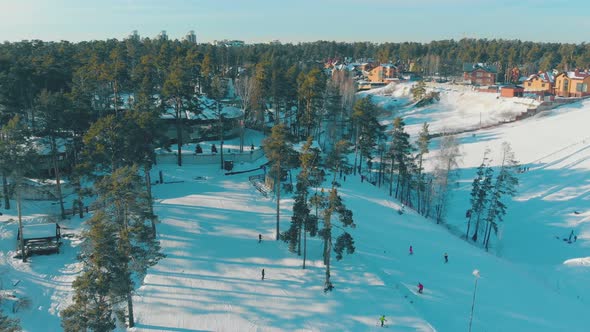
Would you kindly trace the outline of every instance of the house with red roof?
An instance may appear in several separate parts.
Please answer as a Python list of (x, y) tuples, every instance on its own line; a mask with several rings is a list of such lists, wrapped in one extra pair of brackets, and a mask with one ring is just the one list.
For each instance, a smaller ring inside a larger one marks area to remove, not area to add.
[(574, 71), (562, 72), (555, 77), (555, 95), (562, 97), (581, 97), (590, 95), (590, 89), (589, 91), (590, 81), (590, 74), (587, 69), (585, 72), (577, 69)]
[(463, 70), (464, 74), (463, 78), (465, 83), (476, 85), (494, 85), (496, 81), (497, 71), (496, 66), (483, 63), (463, 63)]

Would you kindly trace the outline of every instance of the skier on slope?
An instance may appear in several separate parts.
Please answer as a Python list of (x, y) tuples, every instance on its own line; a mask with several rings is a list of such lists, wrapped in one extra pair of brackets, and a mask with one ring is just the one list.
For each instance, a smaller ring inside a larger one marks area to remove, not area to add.
[(419, 281), (418, 288), (418, 293), (422, 294), (423, 293), (423, 289), (424, 287)]

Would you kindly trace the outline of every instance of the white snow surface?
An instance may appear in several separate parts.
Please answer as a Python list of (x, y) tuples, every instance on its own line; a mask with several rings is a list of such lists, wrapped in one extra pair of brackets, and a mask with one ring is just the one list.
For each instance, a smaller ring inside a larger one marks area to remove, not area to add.
[[(332, 263), (332, 280), (336, 288), (330, 293), (323, 293), (324, 268), (321, 259), (322, 244), (318, 238), (308, 239), (308, 261), (306, 270), (301, 269), (301, 257), (288, 251), (286, 244), (275, 240), (275, 200), (263, 197), (250, 183), (247, 177), (258, 172), (227, 176), (215, 166), (186, 166), (158, 165), (153, 171), (153, 179), (161, 169), (170, 184), (154, 185), (155, 211), (159, 217), (158, 234), (166, 257), (150, 270), (134, 296), (136, 327), (130, 331), (379, 331), (378, 318), (385, 314), (387, 327), (394, 331), (464, 331), (468, 329), (476, 278), (472, 273), (475, 269), (480, 271), (476, 292), (472, 331), (589, 331), (587, 315), (590, 306), (590, 269), (588, 251), (590, 244), (590, 211), (588, 204), (590, 189), (590, 138), (586, 127), (590, 120), (590, 101), (583, 101), (540, 114), (533, 118), (460, 136), (462, 154), (460, 184), (453, 193), (446, 226), (439, 225), (418, 215), (408, 208), (403, 216), (396, 214), (400, 204), (389, 197), (386, 190), (361, 181), (359, 176), (349, 175), (339, 191), (347, 207), (353, 210), (356, 228), (349, 230), (355, 240), (356, 252)], [(19, 318), (25, 331), (60, 331), (59, 311), (66, 307), (72, 295), (71, 283), (81, 267), (75, 258), (79, 251), (79, 239), (65, 239), (59, 255), (33, 256), (27, 264), (14, 259), (16, 230), (16, 210), (14, 206), (0, 217), (0, 275), (3, 292), (31, 299), (31, 307), (10, 314), (12, 299), (3, 301), (4, 312)], [(486, 148), (491, 148), (495, 164), (499, 162), (500, 145), (504, 140), (510, 142), (517, 158), (531, 170), (519, 175), (518, 195), (508, 205), (508, 214), (501, 226), (500, 241), (493, 241), (490, 253), (460, 238), (465, 226), (471, 180)], [(450, 116), (434, 105), (427, 117), (440, 127), (451, 126), (460, 115)], [(48, 202), (25, 203), (26, 222), (56, 207)], [(281, 231), (286, 230), (290, 221), (292, 197), (286, 193), (281, 201)], [(60, 223), (63, 233), (78, 233), (82, 226), (78, 216)], [(479, 120), (479, 107), (465, 108), (465, 118)], [(408, 108), (407, 122), (411, 128), (419, 110)], [(238, 164), (236, 170), (256, 168), (265, 161), (260, 160), (255, 164)], [(578, 241), (570, 243), (564, 241), (573, 229)], [(424, 295), (416, 292), (418, 281), (424, 285)], [(449, 263), (444, 264), (444, 252), (449, 254)], [(415, 254), (407, 255), (411, 244)], [(263, 267), (267, 278), (260, 279)], [(258, 233), (264, 237), (258, 244)]]
[(519, 114), (526, 112), (528, 108), (533, 108), (539, 105), (538, 101), (528, 98), (508, 98), (500, 97), (498, 93), (485, 93), (477, 91), (471, 86), (467, 86), (452, 84), (427, 83), (427, 91), (440, 91), (440, 101), (428, 106), (419, 108), (413, 107), (410, 89), (415, 83), (393, 83), (382, 88), (367, 91), (361, 94), (370, 94), (378, 105), (387, 110), (392, 110), (392, 116), (380, 122), (385, 125), (390, 125), (394, 116), (402, 116), (406, 125), (406, 131), (412, 135), (418, 135), (424, 121), (429, 123), (431, 133), (446, 132), (467, 129), (475, 129), (512, 120)]

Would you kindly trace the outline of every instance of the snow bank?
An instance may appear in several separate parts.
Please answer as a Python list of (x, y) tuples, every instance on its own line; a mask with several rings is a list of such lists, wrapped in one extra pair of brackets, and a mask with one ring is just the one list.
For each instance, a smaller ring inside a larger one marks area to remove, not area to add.
[(569, 259), (563, 262), (564, 265), (571, 266), (583, 266), (590, 267), (590, 257), (584, 257), (582, 258), (577, 258)]

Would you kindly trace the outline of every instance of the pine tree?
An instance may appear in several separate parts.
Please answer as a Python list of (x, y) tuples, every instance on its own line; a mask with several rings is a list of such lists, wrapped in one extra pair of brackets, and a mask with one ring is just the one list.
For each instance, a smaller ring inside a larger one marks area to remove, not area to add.
[(297, 178), (297, 186), (294, 206), (291, 227), (285, 234), (284, 240), (290, 242), (290, 251), (295, 251), (296, 246), (298, 255), (301, 255), (302, 237), (303, 233), (303, 268), (305, 270), (307, 253), (307, 233), (310, 233), (310, 236), (315, 236), (317, 232), (317, 216), (312, 215), (308, 201), (309, 192), (308, 192), (316, 174), (315, 170), (320, 162), (319, 150), (311, 148), (313, 138), (309, 137), (299, 156), (301, 170)]
[(516, 173), (516, 168), (518, 167), (518, 163), (509, 143), (505, 142), (502, 145), (503, 153), (502, 162), (493, 186), (488, 209), (488, 213), (485, 219), (487, 225), (484, 240), (484, 245), (487, 251), (489, 247), (489, 243), (492, 229), (496, 235), (498, 231), (498, 223), (503, 221), (503, 219), (506, 214), (507, 207), (503, 200), (507, 195), (510, 199), (516, 195), (516, 188), (519, 183)]
[(183, 130), (189, 112), (197, 113), (200, 109), (197, 99), (197, 93), (194, 87), (191, 83), (190, 68), (187, 68), (186, 63), (184, 58), (176, 58), (172, 64), (163, 86), (162, 91), (165, 105), (171, 105), (174, 110), (174, 115), (177, 138), (177, 151), (178, 165), (182, 167), (182, 155), (181, 150), (183, 143)]
[(489, 194), (491, 189), (491, 183), (493, 175), (493, 168), (488, 166), (489, 160), (487, 156), (490, 150), (486, 150), (482, 162), (478, 168), (476, 173), (477, 177), (473, 181), (470, 201), (471, 205), (470, 214), (467, 227), (466, 238), (469, 238), (469, 231), (472, 218), (475, 217), (476, 224), (472, 238), (473, 242), (477, 241), (481, 217), (488, 203)]
[(418, 101), (422, 99), (426, 94), (426, 86), (424, 81), (420, 79), (411, 89), (411, 93), (414, 101)]
[(217, 118), (218, 124), (218, 129), (220, 145), (220, 169), (224, 169), (224, 151), (223, 147), (224, 141), (224, 125), (223, 106), (220, 101), (225, 97), (227, 90), (226, 83), (220, 76), (216, 75), (212, 77), (211, 83), (210, 92), (209, 96), (214, 100), (214, 104), (215, 112)]
[(304, 105), (303, 111), (300, 115), (299, 121), (301, 125), (303, 125), (305, 129), (305, 136), (318, 136), (313, 133), (313, 128), (319, 128), (319, 121), (321, 117), (319, 113), (320, 111), (322, 100), (322, 93), (325, 88), (326, 80), (322, 73), (319, 69), (314, 68), (302, 77), (304, 77), (298, 89), (299, 98), (303, 101)]
[(333, 177), (333, 182), (337, 181), (336, 180), (336, 175), (340, 172), (349, 168), (348, 156), (351, 152), (351, 146), (349, 142), (345, 140), (341, 140), (336, 143), (327, 155), (325, 163), (327, 168), (332, 171)]
[[(356, 175), (356, 169), (358, 165), (362, 165), (363, 157), (370, 159), (379, 138), (383, 136), (384, 127), (377, 120), (378, 110), (370, 95), (356, 101), (353, 110), (352, 119), (355, 125), (356, 131), (356, 138), (355, 159), (354, 166)], [(360, 152), (360, 157), (357, 165), (357, 163), (357, 156)]]
[(410, 172), (411, 152), (412, 148), (409, 139), (409, 135), (405, 131), (405, 123), (401, 117), (395, 117), (393, 125), (392, 139), (389, 151), (389, 156), (391, 160), (390, 179), (390, 184), (389, 193), (391, 197), (393, 194), (393, 188), (394, 170), (397, 170), (398, 173), (395, 192), (395, 197), (398, 198), (400, 183), (404, 183), (409, 182)]
[(75, 332), (88, 330), (99, 331), (110, 331), (115, 329), (115, 319), (113, 315), (112, 287), (114, 274), (118, 267), (116, 228), (109, 220), (104, 212), (98, 211), (87, 222), (89, 228), (85, 235), (86, 240), (83, 247), (84, 266), (83, 271), (75, 280), (72, 285), (74, 289), (73, 304), (61, 312), (62, 320), (62, 326), (66, 332)]
[(36, 101), (40, 118), (39, 134), (49, 139), (50, 150), (52, 162), (52, 166), (56, 182), (56, 190), (60, 207), (60, 215), (63, 220), (65, 217), (65, 212), (63, 198), (61, 188), (61, 171), (58, 162), (58, 148), (57, 143), (60, 136), (60, 132), (67, 127), (67, 114), (63, 111), (68, 108), (67, 101), (63, 93), (52, 93), (46, 90), (42, 90)]
[(342, 97), (338, 86), (336, 86), (334, 82), (330, 81), (326, 89), (324, 105), (326, 116), (327, 137), (328, 141), (333, 143), (337, 142), (339, 138), (343, 134), (338, 132), (340, 128), (339, 123), (342, 112), (343, 105), (342, 104)]
[[(0, 161), (3, 173), (5, 190), (7, 190), (6, 177), (10, 176), (14, 182), (16, 187), (17, 203), (17, 209), (19, 229), (19, 233), (23, 235), (22, 222), (21, 184), (26, 173), (33, 171), (36, 164), (36, 155), (29, 139), (30, 132), (17, 114), (2, 128), (1, 133), (2, 138)], [(24, 239), (21, 235), (19, 243), (19, 249), (22, 260), (26, 262)]]
[(291, 145), (287, 140), (287, 132), (284, 124), (274, 125), (272, 129), (271, 136), (267, 138), (263, 141), (263, 147), (266, 157), (272, 165), (270, 173), (274, 175), (274, 189), (276, 193), (276, 240), (279, 240), (280, 234), (279, 230), (280, 210), (281, 179), (283, 170), (288, 169), (291, 156), (294, 152)]
[(80, 168), (91, 172), (95, 171), (100, 174), (105, 173), (109, 173), (123, 166), (125, 158), (124, 148), (127, 143), (124, 135), (125, 133), (124, 123), (114, 115), (108, 115), (97, 120), (89, 129), (83, 138), (84, 145), (84, 149), (82, 153), (84, 161)]
[[(334, 248), (337, 260), (342, 259), (344, 251), (349, 254), (353, 254), (355, 250), (354, 241), (351, 235), (343, 229), (346, 227), (355, 227), (352, 210), (347, 209), (341, 198), (338, 194), (336, 186), (333, 184), (329, 194), (325, 209), (322, 212), (323, 218), (323, 228), (319, 231), (319, 235), (324, 239), (324, 263), (326, 267), (324, 289), (326, 291), (331, 291), (333, 287), (330, 278), (330, 262), (332, 247), (332, 232), (335, 227), (343, 231), (336, 239), (336, 244)], [(336, 214), (343, 227), (338, 227), (334, 225), (332, 219)]]
[(19, 321), (16, 319), (12, 319), (7, 316), (0, 310), (0, 331), (7, 332), (20, 332), (21, 330), (20, 326), (19, 325)]
[(312, 142), (312, 138), (309, 136), (307, 141), (302, 148), (299, 158), (301, 165), (301, 170), (297, 176), (295, 200), (293, 207), (293, 214), (291, 220), (291, 225), (289, 229), (281, 235), (282, 240), (289, 243), (289, 248), (291, 252), (296, 252), (301, 256), (301, 234), (306, 220), (310, 214), (310, 211), (307, 202), (307, 193), (310, 185), (309, 181), (310, 165), (309, 155), (313, 155), (310, 151)]
[[(74, 326), (81, 324), (76, 318), (76, 314), (83, 314), (90, 310), (89, 314), (104, 318), (104, 324), (110, 324), (106, 316), (111, 317), (113, 311), (121, 304), (126, 303), (128, 318), (128, 326), (133, 328), (134, 322), (132, 295), (134, 287), (133, 280), (142, 279), (149, 267), (154, 265), (164, 256), (159, 253), (159, 243), (154, 239), (149, 221), (150, 217), (148, 203), (141, 179), (137, 174), (137, 167), (124, 166), (116, 170), (96, 183), (97, 202), (100, 208), (93, 218), (89, 220), (90, 230), (86, 235), (87, 241), (85, 253), (84, 272), (73, 286), (76, 290), (75, 303), (64, 315), (64, 328), (67, 324)], [(92, 302), (97, 308), (89, 307), (88, 301)], [(101, 274), (102, 278), (96, 279), (96, 274)]]
[(423, 161), (424, 155), (429, 152), (430, 137), (429, 130), (429, 125), (425, 122), (422, 127), (422, 129), (417, 140), (418, 156), (417, 176), (418, 204), (417, 209), (419, 213), (424, 214), (423, 210), (425, 205), (424, 198), (424, 193), (426, 185), (425, 178), (423, 174)]

